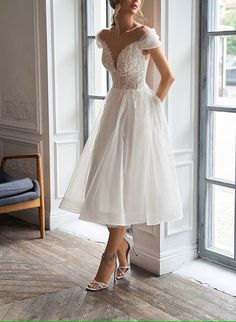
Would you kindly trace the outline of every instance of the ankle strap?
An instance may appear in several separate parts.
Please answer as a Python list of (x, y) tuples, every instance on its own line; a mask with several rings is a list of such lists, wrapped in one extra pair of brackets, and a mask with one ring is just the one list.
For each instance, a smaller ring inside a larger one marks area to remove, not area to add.
[(111, 260), (115, 258), (116, 257), (116, 253), (115, 253), (111, 256), (104, 255), (106, 254), (104, 252), (102, 255), (102, 258), (109, 260)]

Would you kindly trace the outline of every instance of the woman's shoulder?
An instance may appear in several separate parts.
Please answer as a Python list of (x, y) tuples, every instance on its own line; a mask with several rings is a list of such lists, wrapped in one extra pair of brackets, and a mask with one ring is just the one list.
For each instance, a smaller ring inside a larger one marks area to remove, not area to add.
[(158, 47), (162, 46), (159, 35), (158, 34), (156, 31), (155, 27), (144, 26), (143, 31), (142, 29), (142, 34), (139, 39), (139, 43), (141, 48), (144, 49), (149, 49)]
[(97, 34), (99, 35), (100, 39), (104, 41), (111, 32), (111, 28), (106, 28), (99, 30)]
[(154, 29), (154, 27), (150, 27), (146, 25), (142, 25), (141, 24), (140, 29), (141, 36), (150, 33), (148, 32), (152, 32)]
[(142, 32), (146, 32), (151, 29), (152, 29), (152, 28), (146, 25), (141, 25), (139, 26), (142, 31)]

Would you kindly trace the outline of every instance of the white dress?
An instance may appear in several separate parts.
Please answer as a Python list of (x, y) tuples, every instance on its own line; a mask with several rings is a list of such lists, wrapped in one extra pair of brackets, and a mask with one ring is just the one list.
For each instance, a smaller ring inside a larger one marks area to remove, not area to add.
[(80, 214), (80, 219), (110, 226), (115, 225), (128, 226), (134, 224), (154, 225), (173, 220), (181, 219), (183, 215), (183, 210), (174, 162), (170, 135), (166, 118), (161, 101), (145, 81), (147, 68), (150, 57), (145, 58), (141, 50), (163, 46), (154, 28), (148, 27), (147, 31), (137, 40), (127, 45), (120, 53), (115, 64), (110, 49), (97, 32), (96, 39), (97, 46), (103, 49), (102, 56), (102, 62), (105, 68), (111, 73), (113, 84), (108, 92), (75, 168), (67, 189), (61, 201), (59, 208)]

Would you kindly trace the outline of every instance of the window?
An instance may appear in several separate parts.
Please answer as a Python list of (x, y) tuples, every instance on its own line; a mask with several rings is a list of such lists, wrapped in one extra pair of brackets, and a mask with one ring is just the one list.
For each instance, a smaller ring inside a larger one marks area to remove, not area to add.
[(101, 59), (102, 50), (97, 47), (95, 37), (96, 32), (104, 28), (110, 27), (111, 23), (112, 10), (108, 0), (82, 0), (83, 26), (83, 79), (83, 104), (84, 108), (83, 112), (84, 118), (84, 144), (85, 144), (96, 117), (105, 97), (105, 96), (111, 85), (111, 80), (108, 71), (102, 66)]
[(200, 149), (199, 170), (199, 255), (229, 266), (236, 268), (236, 187), (235, 183), (236, 171), (236, 4), (235, 0), (201, 0), (201, 30), (200, 103), (200, 138), (199, 145)]

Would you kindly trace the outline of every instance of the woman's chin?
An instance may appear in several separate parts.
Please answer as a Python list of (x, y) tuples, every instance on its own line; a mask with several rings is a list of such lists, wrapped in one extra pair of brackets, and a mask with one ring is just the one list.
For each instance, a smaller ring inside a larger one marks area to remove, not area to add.
[(137, 10), (135, 10), (131, 8), (129, 11), (129, 13), (133, 15), (137, 14)]

